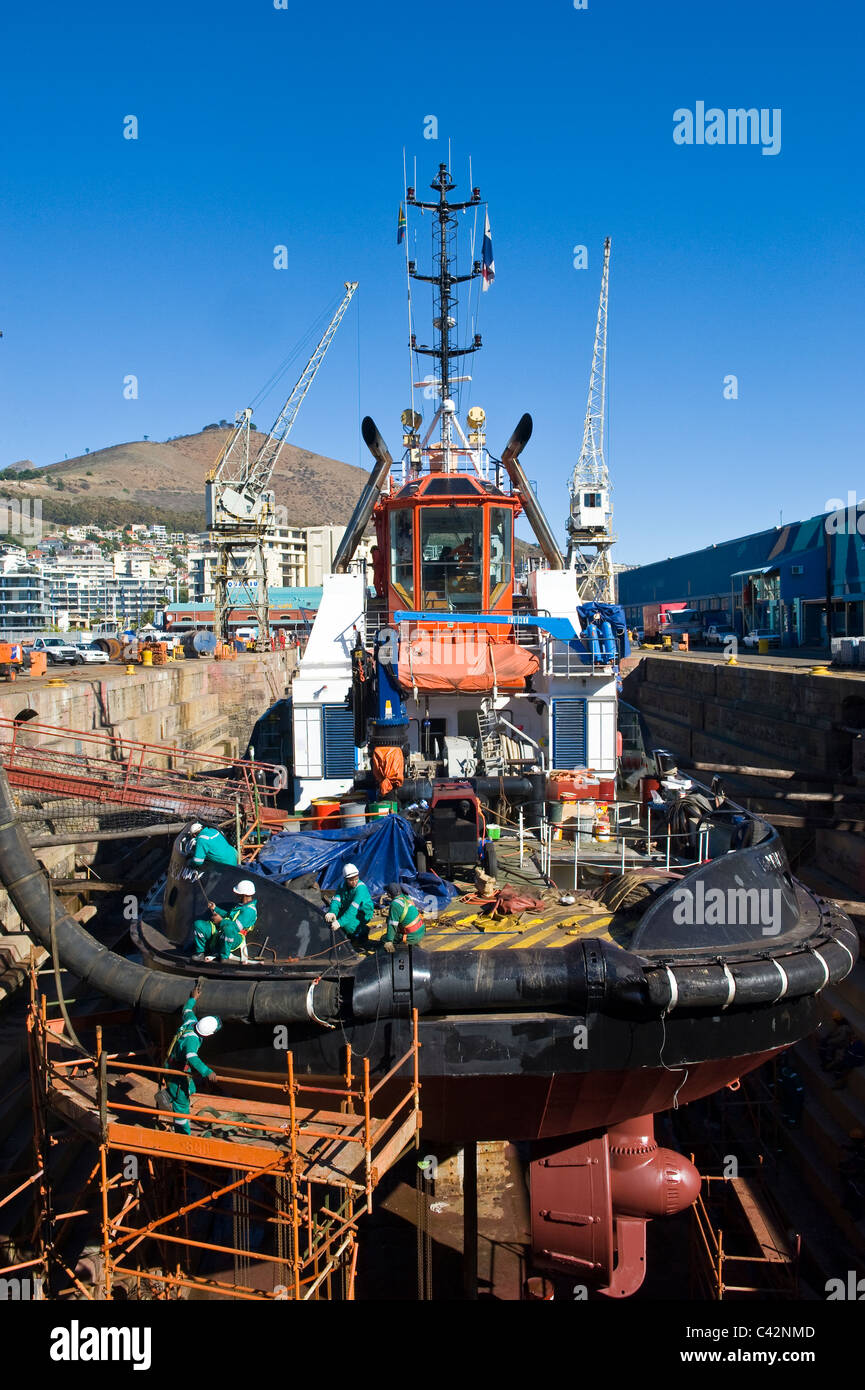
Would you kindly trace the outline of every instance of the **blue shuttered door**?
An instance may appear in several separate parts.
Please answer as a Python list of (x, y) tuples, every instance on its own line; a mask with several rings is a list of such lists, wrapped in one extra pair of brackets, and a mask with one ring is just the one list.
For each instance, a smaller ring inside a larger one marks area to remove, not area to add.
[(586, 766), (587, 752), (587, 700), (583, 698), (562, 698), (553, 700), (553, 746), (552, 755), (553, 767), (557, 769), (578, 769)]
[(326, 779), (354, 775), (356, 765), (354, 734), (353, 713), (343, 705), (323, 706), (322, 743), (322, 755), (323, 775)]

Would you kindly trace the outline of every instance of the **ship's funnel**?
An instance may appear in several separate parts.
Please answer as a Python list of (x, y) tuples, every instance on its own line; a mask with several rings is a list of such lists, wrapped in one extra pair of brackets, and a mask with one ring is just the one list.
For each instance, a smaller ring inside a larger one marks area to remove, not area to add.
[(526, 412), (518, 423), (509, 440), (502, 457), (502, 461), (507, 469), (509, 460), (517, 458), (531, 437), (533, 426), (532, 416)]
[(513, 487), (518, 496), (547, 561), (552, 569), (564, 569), (564, 562), (553, 532), (518, 460), (520, 454), (531, 436), (533, 425), (531, 415), (527, 413), (522, 416), (503, 453), (501, 461), (510, 478)]
[(338, 574), (345, 573), (370, 518), (378, 494), (382, 489), (393, 460), (379, 431), (371, 417), (364, 417), (362, 424), (362, 436), (377, 463), (365, 486), (341, 541), (333, 565), (333, 572)]
[(392, 463), (392, 458), (382, 437), (373, 419), (367, 416), (363, 419), (361, 428), (364, 441), (375, 459), (379, 462), (386, 459), (389, 467)]

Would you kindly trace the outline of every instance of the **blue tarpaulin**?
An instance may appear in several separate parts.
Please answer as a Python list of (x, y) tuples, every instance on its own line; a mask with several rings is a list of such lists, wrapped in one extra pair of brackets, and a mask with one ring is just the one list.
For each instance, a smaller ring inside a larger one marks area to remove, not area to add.
[(607, 620), (611, 624), (620, 649), (620, 656), (624, 657), (630, 655), (631, 651), (624, 609), (621, 605), (605, 603), (597, 601), (578, 606), (577, 611), (583, 622)]
[(418, 876), (414, 861), (414, 834), (408, 822), (401, 816), (391, 814), (359, 829), (326, 830), (297, 833), (282, 832), (274, 835), (260, 853), (256, 865), (249, 868), (279, 883), (285, 883), (306, 873), (315, 874), (322, 888), (335, 890), (341, 886), (343, 866), (349, 861), (355, 864), (374, 901), (379, 900), (391, 882), (401, 882), (419, 901), (428, 895), (436, 898), (440, 907), (455, 896), (457, 889), (431, 872)]

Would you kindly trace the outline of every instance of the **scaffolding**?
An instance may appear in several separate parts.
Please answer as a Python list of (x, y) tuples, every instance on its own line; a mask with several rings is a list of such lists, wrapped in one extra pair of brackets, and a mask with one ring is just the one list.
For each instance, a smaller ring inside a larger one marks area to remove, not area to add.
[[(795, 1300), (799, 1298), (799, 1271), (802, 1248), (801, 1237), (789, 1228), (771, 1188), (787, 1117), (778, 1077), (779, 1061), (777, 1056), (760, 1069), (705, 1099), (700, 1123), (704, 1141), (699, 1145), (704, 1163), (711, 1168), (724, 1167), (723, 1174), (702, 1172), (703, 1188), (691, 1211), (690, 1276), (692, 1295), (717, 1301), (738, 1298), (775, 1296)], [(742, 1154), (728, 1173), (732, 1149)]]
[(731, 1297), (766, 1296), (770, 1292), (789, 1299), (798, 1298), (798, 1270), (801, 1242), (798, 1235), (783, 1231), (761, 1192), (745, 1177), (703, 1175), (704, 1187), (691, 1210), (693, 1238), (691, 1250), (691, 1293), (717, 1302)]
[[(297, 1078), (292, 1051), (286, 1049), (284, 1079), (269, 1081), (213, 1075), (220, 1093), (192, 1096), (189, 1133), (177, 1132), (178, 1121), (158, 1093), (167, 1078), (184, 1074), (140, 1060), (142, 1054), (109, 1052), (97, 1022), (93, 1055), (72, 1041), (35, 993), (28, 1020), (37, 1163), (29, 1184), (38, 1190), (30, 1259), (14, 1269), (39, 1269), (51, 1297), (276, 1300), (354, 1299), (360, 1217), (372, 1210), (373, 1191), (383, 1176), (418, 1141), (421, 1124), (417, 1010), (412, 1013), (412, 1045), (374, 1085), (367, 1057), (358, 1066), (347, 1044), (344, 1075), (312, 1084)], [(64, 1211), (51, 1183), (52, 1120), (58, 1118), (93, 1145), (92, 1163), (80, 1193)], [(78, 1265), (65, 1254), (67, 1246), (78, 1252)], [(75, 1221), (84, 1223), (77, 1237), (69, 1235)]]
[(241, 815), (247, 823), (280, 824), (284, 817), (276, 809), (276, 797), (285, 784), (285, 770), (268, 763), (238, 759), (163, 744), (139, 742), (111, 732), (74, 730), (27, 720), (1, 718), (0, 723), (0, 758), (20, 806), (23, 794), (80, 806), (94, 815), (94, 806), (114, 815), (116, 825), (124, 812), (130, 824), (148, 824), (161, 821), (199, 819), (209, 824), (230, 821)]

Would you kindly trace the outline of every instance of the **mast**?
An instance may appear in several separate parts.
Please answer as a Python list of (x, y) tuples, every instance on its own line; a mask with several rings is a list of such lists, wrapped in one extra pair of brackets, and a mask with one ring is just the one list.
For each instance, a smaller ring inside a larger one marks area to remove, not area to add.
[(415, 334), (411, 334), (410, 347), (419, 354), (433, 357), (437, 363), (437, 375), (434, 383), (439, 399), (438, 412), (444, 471), (453, 471), (452, 445), (454, 406), (450, 386), (460, 378), (452, 376), (452, 363), (477, 351), (482, 345), (481, 335), (475, 334), (471, 344), (462, 348), (452, 344), (452, 333), (457, 327), (458, 292), (455, 287), (482, 275), (481, 263), (474, 260), (471, 272), (465, 275), (456, 274), (457, 244), (457, 214), (481, 203), (480, 189), (474, 187), (469, 201), (449, 202), (447, 195), (455, 187), (446, 164), (442, 163), (430, 186), (439, 195), (436, 202), (424, 202), (416, 199), (414, 188), (408, 187), (406, 195), (406, 204), (433, 213), (433, 275), (419, 274), (416, 261), (408, 260), (408, 275), (413, 279), (432, 284), (434, 297), (433, 346), (417, 345)]

